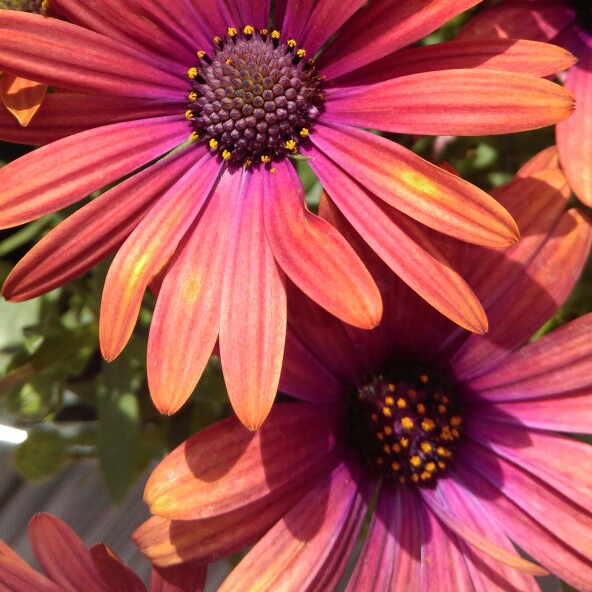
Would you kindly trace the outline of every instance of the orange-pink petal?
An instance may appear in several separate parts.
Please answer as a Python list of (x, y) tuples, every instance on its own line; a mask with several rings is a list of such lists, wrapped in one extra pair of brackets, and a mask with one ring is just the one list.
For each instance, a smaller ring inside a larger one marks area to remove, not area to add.
[(47, 85), (9, 74), (4, 74), (0, 79), (0, 99), (6, 108), (17, 120), (21, 126), (26, 127), (38, 110), (46, 95), (47, 91)]

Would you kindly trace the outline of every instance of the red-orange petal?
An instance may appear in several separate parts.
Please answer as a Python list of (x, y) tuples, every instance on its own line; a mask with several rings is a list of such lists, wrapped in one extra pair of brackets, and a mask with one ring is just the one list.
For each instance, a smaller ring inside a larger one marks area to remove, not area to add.
[(13, 114), (21, 126), (26, 127), (29, 123), (41, 105), (47, 93), (47, 85), (5, 73), (0, 80), (0, 99), (9, 112)]

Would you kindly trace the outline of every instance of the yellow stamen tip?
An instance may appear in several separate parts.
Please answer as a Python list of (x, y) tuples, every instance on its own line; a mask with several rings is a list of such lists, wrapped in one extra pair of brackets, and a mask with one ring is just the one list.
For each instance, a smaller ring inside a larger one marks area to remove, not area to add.
[(211, 149), (215, 149), (218, 145), (218, 141), (212, 138), (209, 142), (209, 146)]
[(388, 396), (388, 397), (385, 398), (385, 404), (390, 407), (394, 406), (394, 404), (395, 402), (393, 397)]
[(267, 155), (262, 155), (260, 159), (261, 159), (261, 162), (265, 163), (269, 163), (271, 160), (271, 158)]
[(298, 51), (297, 49), (296, 55), (301, 58), (305, 57), (306, 55), (306, 51), (303, 49), (299, 49)]
[(287, 42), (288, 47), (293, 48), (297, 45), (297, 44), (296, 40), (292, 39), (289, 39)]
[(279, 39), (280, 37), (280, 32), (277, 30), (273, 30), (271, 33), (271, 37), (274, 39)]
[(243, 33), (246, 35), (252, 35), (254, 32), (254, 27), (248, 25), (243, 28)]
[(197, 77), (198, 73), (198, 71), (196, 67), (192, 67), (188, 69), (187, 75), (190, 79), (194, 79)]
[(197, 57), (200, 59), (202, 59), (206, 56), (206, 52), (202, 50), (200, 50), (196, 52)]
[(401, 425), (405, 430), (409, 430), (413, 428), (414, 426), (413, 420), (409, 417), (404, 417), (402, 418), (401, 419)]
[(192, 119), (194, 115), (193, 114), (192, 110), (187, 110), (185, 113), (186, 120), (187, 119)]
[(224, 150), (221, 155), (223, 159), (227, 160), (230, 159), (231, 155), (231, 152), (227, 150)]
[(237, 34), (237, 29), (232, 27), (228, 27), (227, 32), (227, 34), (231, 37), (235, 37)]

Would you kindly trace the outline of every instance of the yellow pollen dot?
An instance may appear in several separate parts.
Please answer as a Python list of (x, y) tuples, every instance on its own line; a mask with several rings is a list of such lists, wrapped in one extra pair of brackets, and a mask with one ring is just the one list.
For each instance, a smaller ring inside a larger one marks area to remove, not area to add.
[(252, 164), (252, 160), (248, 159), (244, 161), (243, 165), (245, 168), (251, 166)]
[(385, 434), (382, 432), (378, 432), (376, 435), (378, 440), (381, 441), (383, 441), (385, 437)]
[(206, 52), (202, 50), (200, 50), (196, 52), (197, 57), (201, 59), (202, 59), (206, 56)]
[(267, 35), (268, 33), (268, 29), (260, 29), (259, 31), (260, 35)]
[(432, 451), (432, 447), (430, 443), (428, 442), (421, 442), (420, 446), (422, 451), (426, 454), (428, 454)]
[(383, 450), (386, 454), (390, 454), (390, 448), (388, 444), (384, 444), (382, 448)]
[(387, 435), (391, 435), (393, 432), (393, 430), (391, 426), (385, 426), (384, 429), (384, 433)]
[(269, 169), (270, 173), (276, 173), (276, 169), (277, 168), (273, 167)]
[(403, 437), (400, 439), (400, 443), (403, 448), (408, 448), (409, 444), (409, 440), (407, 437)]
[(454, 440), (453, 439), (449, 426), (444, 426), (440, 432), (440, 436), (443, 440), (448, 441)]
[(193, 114), (192, 110), (187, 110), (185, 113), (185, 117), (188, 119), (192, 119), (193, 118)]
[(384, 462), (384, 460), (380, 457), (376, 459), (376, 464), (378, 465), (382, 465)]
[(421, 375), (420, 375), (419, 379), (422, 384), (428, 384), (429, 380), (429, 379), (428, 375), (424, 374), (423, 374)]
[(196, 67), (192, 67), (188, 69), (187, 75), (190, 79), (194, 79), (197, 77), (198, 73), (198, 71)]
[(438, 467), (442, 470), (446, 468), (446, 466), (444, 462), (440, 461), (438, 461)]
[(223, 159), (227, 160), (230, 159), (231, 155), (231, 152), (227, 150), (224, 150), (221, 155)]
[(294, 48), (297, 44), (296, 40), (292, 39), (290, 39), (286, 42), (289, 48)]
[(391, 463), (391, 468), (396, 471), (398, 471), (400, 468), (400, 463), (396, 461), (395, 461)]
[(190, 139), (195, 142), (199, 140), (199, 135), (196, 131), (192, 131), (190, 135)]
[[(389, 383), (387, 387), (388, 390), (393, 393), (395, 392), (395, 385), (391, 383)], [(307, 132), (308, 134), (308, 129)], [(305, 127), (304, 129), (306, 129)]]
[(309, 66), (314, 66), (315, 64), (316, 63), (314, 58), (309, 58), (311, 59), (307, 60), (307, 64), (311, 65)]
[(415, 467), (419, 467), (420, 466), (422, 462), (420, 457), (416, 455), (412, 455), (410, 459), (410, 464)]
[(267, 155), (262, 155), (260, 158), (261, 162), (265, 163), (269, 163), (271, 160), (271, 158)]
[(428, 432), (432, 431), (435, 427), (435, 426), (434, 422), (430, 419), (426, 418), (424, 418), (421, 423), (421, 426), (424, 431)]
[(449, 402), (449, 398), (445, 395), (441, 397), (441, 402), (445, 404), (448, 404)]
[(233, 37), (237, 35), (237, 29), (232, 27), (228, 27), (227, 32), (227, 34), (231, 37)]
[(421, 403), (418, 403), (416, 407), (417, 413), (422, 414), (424, 414), (426, 410), (425, 405)]
[(393, 406), (395, 402), (393, 397), (387, 396), (385, 399), (385, 404), (390, 407), (392, 407)]
[(409, 417), (405, 417), (401, 418), (401, 424), (403, 428), (403, 429), (408, 430), (412, 429), (414, 426), (413, 420)]
[(227, 58), (225, 61), (226, 64), (229, 65), (233, 62), (232, 61), (231, 58)]
[(421, 479), (424, 481), (428, 480), (431, 478), (431, 474), (429, 472), (425, 471), (424, 470), (421, 474)]
[(248, 25), (243, 28), (243, 33), (246, 35), (252, 35), (254, 32), (254, 27)]
[(382, 410), (383, 415), (384, 415), (387, 417), (392, 417), (392, 413), (390, 408), (386, 407), (385, 406)]
[(399, 398), (397, 401), (397, 407), (400, 409), (406, 408), (407, 404), (407, 403), (404, 398)]
[(272, 39), (279, 39), (280, 37), (280, 32), (277, 30), (272, 30), (271, 35)]
[(419, 480), (419, 476), (417, 474), (413, 473), (411, 476), (411, 480), (415, 483), (417, 483)]
[(428, 462), (425, 467), (428, 472), (432, 473), (436, 471), (436, 464), (433, 462)]
[(295, 141), (293, 140), (289, 140), (285, 142), (285, 145), (286, 149), (291, 150), (289, 151), (296, 152), (297, 150), (297, 145)]
[(445, 447), (439, 446), (436, 451), (439, 456), (447, 456), (447, 452), (449, 452), (444, 448)]
[(452, 428), (451, 432), (453, 437), (456, 439), (458, 439), (460, 437), (460, 433), (456, 428)]
[(415, 399), (417, 395), (416, 391), (413, 389), (408, 389), (407, 392), (407, 396), (411, 399)]
[(192, 101), (196, 101), (198, 97), (197, 98), (197, 93), (196, 93), (192, 91), (188, 95), (188, 100)]
[(450, 424), (455, 427), (456, 427), (460, 426), (462, 422), (462, 418), (459, 416), (452, 416), (450, 420)]
[(401, 447), (400, 444), (396, 443), (392, 445), (392, 448), (393, 452), (398, 453), (401, 451)]
[(221, 44), (223, 41), (221, 37), (220, 36), (216, 36), (215, 38), (214, 36), (214, 42), (217, 44)]
[(445, 405), (441, 404), (439, 405), (438, 405), (437, 409), (440, 414), (444, 414), (445, 413), (447, 409)]
[(300, 50), (297, 50), (296, 55), (301, 58), (304, 58), (306, 55), (306, 50), (302, 49), (298, 49)]
[(215, 149), (218, 145), (218, 141), (212, 138), (209, 142), (209, 146), (211, 149)]

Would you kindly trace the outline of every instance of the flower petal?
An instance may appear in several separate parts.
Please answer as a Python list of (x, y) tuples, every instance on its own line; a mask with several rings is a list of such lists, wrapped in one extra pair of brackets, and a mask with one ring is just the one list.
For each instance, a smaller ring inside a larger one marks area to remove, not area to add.
[(108, 588), (102, 584), (99, 575), (95, 569), (88, 550), (77, 535), (63, 522), (57, 518), (48, 514), (38, 513), (31, 520), (29, 524), (29, 536), (32, 550), (38, 563), (46, 574), (66, 592), (79, 592), (81, 588), (90, 592), (109, 592)]
[(178, 72), (172, 71), (164, 65), (158, 65), (156, 56), (149, 55), (89, 30), (58, 19), (3, 9), (0, 14), (0, 71), (23, 76), (55, 87), (84, 92), (144, 98), (174, 98), (185, 96), (187, 83), (184, 71), (180, 67)]
[(367, 482), (359, 486), (355, 477), (344, 465), (340, 465), (324, 480), (318, 485), (261, 539), (224, 582), (220, 588), (220, 592), (239, 589), (253, 589), (256, 585), (258, 590), (285, 590), (333, 589), (328, 583), (337, 581), (344, 566), (341, 559), (347, 558), (359, 531), (373, 489)]
[(147, 364), (148, 381), (152, 398), (158, 410), (162, 413), (172, 414), (178, 410), (190, 396), (201, 376), (211, 354), (219, 334), (222, 280), (227, 258), (228, 228), (228, 201), (236, 196), (235, 177), (225, 170), (208, 201), (178, 247), (169, 265), (159, 293), (151, 324), (148, 343)]
[(310, 137), (315, 146), (324, 153), (368, 190), (388, 204), (424, 224), (441, 232), (468, 242), (490, 246), (506, 246), (516, 241), (519, 232), (507, 211), (485, 193), (456, 176), (433, 165), (396, 143), (368, 132), (335, 124), (328, 126), (319, 123)]
[(22, 127), (26, 127), (29, 123), (39, 108), (45, 97), (47, 92), (47, 86), (43, 84), (19, 77), (8, 74), (4, 74), (0, 80), (0, 99), (9, 112), (13, 115)]
[(342, 236), (326, 221), (310, 213), (306, 207), (302, 185), (293, 166), (289, 163), (279, 163), (274, 174), (268, 175), (264, 184), (265, 229), (273, 255), (282, 269), (298, 287), (317, 303), (343, 321), (368, 330), (378, 324), (382, 311), (382, 304), (379, 291), (371, 276), (360, 259)]
[(564, 87), (574, 94), (578, 102), (577, 110), (572, 117), (558, 125), (556, 129), (558, 146), (561, 163), (573, 191), (588, 207), (592, 207), (592, 143), (590, 139), (592, 135), (592, 40), (587, 38), (582, 50), (578, 55), (579, 61), (568, 73)]
[(73, 214), (46, 235), (25, 256), (10, 273), (3, 287), (2, 293), (5, 298), (12, 301), (23, 301), (48, 292), (64, 284), (92, 267), (120, 246), (159, 198), (163, 192), (194, 164), (195, 156), (192, 150), (185, 150), (162, 160), (127, 179), (101, 195)]
[(573, 65), (576, 60), (573, 55), (563, 48), (554, 45), (521, 39), (483, 39), (478, 41), (454, 41), (424, 46), (411, 47), (390, 55), (349, 74), (332, 84), (336, 86), (354, 86), (374, 83), (418, 73), (457, 69), (468, 69), (472, 68), (516, 72), (542, 77), (556, 73)]
[(381, 204), (349, 175), (320, 153), (311, 165), (343, 215), (336, 213), (332, 214), (339, 222), (337, 229), (345, 236), (349, 238), (351, 234), (343, 217), (353, 226), (355, 230), (394, 272), (423, 298), (443, 314), (465, 328), (482, 333), (487, 330), (487, 319), (479, 302), (465, 281), (461, 278), (430, 236), (429, 231), (406, 216), (385, 204)]
[(319, 61), (324, 76), (329, 80), (357, 69), (416, 41), (430, 33), (461, 12), (477, 4), (480, 0), (456, 0), (453, 4), (447, 0), (385, 0), (370, 5), (355, 18), (351, 19), (340, 31), (339, 36), (323, 53)]
[[(495, 546), (513, 555), (517, 554), (516, 550), (503, 531), (484, 508), (480, 505), (479, 501), (474, 495), (467, 491), (454, 479), (446, 478), (438, 482), (437, 491), (440, 501), (454, 516)], [(460, 539), (464, 557), (470, 572), (476, 591), (489, 592), (495, 591), (504, 592), (508, 590), (520, 590), (526, 592), (537, 592), (541, 590), (533, 577), (521, 571), (507, 566), (488, 555), (478, 551), (469, 544)]]
[[(114, 124), (86, 131), (63, 139), (25, 155), (0, 169), (0, 227), (16, 226), (55, 211), (79, 200), (96, 190), (118, 179), (182, 143), (187, 137), (187, 124), (176, 117), (162, 117)], [(97, 174), (98, 155), (100, 155), (100, 175)]]
[(66, 92), (53, 92), (45, 97), (38, 114), (25, 129), (16, 122), (15, 118), (0, 110), (0, 138), (5, 141), (24, 144), (43, 145), (92, 128), (119, 122), (178, 114), (184, 111), (185, 101), (169, 101), (121, 97), (109, 97)]
[(483, 413), (483, 419), (475, 416), (472, 405), (470, 409), (471, 418), (463, 427), (463, 432), (475, 441), (488, 448), (498, 455), (502, 456), (540, 479), (552, 489), (561, 493), (588, 512), (592, 512), (592, 483), (590, 477), (592, 473), (592, 449), (590, 445), (559, 434), (547, 433), (531, 429), (525, 437), (524, 425), (510, 425), (499, 422), (499, 418)]
[(548, 126), (569, 117), (575, 109), (575, 101), (572, 95), (562, 87), (550, 81), (529, 75), (481, 69), (455, 69), (412, 74), (371, 85), (330, 91), (326, 95), (326, 111), (323, 115), (323, 121), (345, 124), (400, 133), (431, 135), (485, 135), (517, 132)]
[(277, 489), (291, 482), (300, 475), (308, 474), (325, 456), (329, 457), (335, 446), (335, 440), (332, 434), (335, 418), (319, 406), (302, 403), (277, 404), (270, 414), (269, 418), (257, 432), (250, 432), (234, 417), (227, 418), (193, 436), (175, 450), (156, 467), (146, 484), (145, 499), (153, 514), (183, 520), (208, 517), (235, 510), (268, 495)]
[(22, 559), (4, 542), (0, 539), (0, 572), (2, 579), (0, 583), (0, 589), (3, 592), (62, 592), (62, 588), (57, 585), (42, 574), (38, 572), (31, 567)]
[(464, 383), (467, 388), (477, 393), (479, 399), (495, 402), (518, 401), (569, 393), (581, 389), (589, 389), (592, 385), (592, 343), (590, 339), (592, 332), (592, 313), (574, 320), (515, 352), (492, 370), (474, 380)]
[(344, 3), (339, 0), (305, 0), (305, 1), (287, 3), (283, 26), (286, 32), (297, 40), (299, 46), (305, 49), (309, 57), (313, 57), (319, 50), (360, 7), (364, 5), (364, 0), (354, 0)]
[(151, 574), (151, 581), (150, 592), (203, 592), (205, 585), (207, 574), (207, 565), (190, 563), (186, 563), (181, 565), (170, 568), (163, 568), (153, 567)]
[(470, 468), (463, 462), (457, 462), (454, 470), (466, 489), (473, 492), (486, 511), (506, 533), (510, 539), (549, 570), (578, 589), (585, 590), (592, 578), (592, 569), (589, 561), (584, 559), (578, 552), (569, 545), (570, 538), (564, 540), (557, 538), (531, 517), (527, 509), (516, 505), (503, 494), (504, 488), (502, 484), (492, 484), (481, 476), (476, 467)]
[(265, 234), (263, 218), (263, 171), (238, 171), (242, 176), (240, 194), (227, 198), (236, 199), (236, 203), (229, 237), (227, 266), (223, 284), (219, 342), (221, 363), (230, 399), (234, 410), (243, 423), (250, 429), (258, 429), (269, 412), (277, 391), (285, 341), (287, 306), (283, 274), (276, 264)]
[(107, 545), (103, 544), (95, 544), (89, 550), (92, 561), (102, 580), (107, 585), (110, 592), (146, 592), (146, 589), (140, 578), (119, 559)]
[(503, 548), (497, 546), (464, 523), (442, 507), (435, 494), (432, 490), (425, 488), (421, 490), (422, 497), (433, 514), (437, 516), (442, 523), (462, 539), (489, 556), (503, 564), (531, 575), (548, 575), (546, 570), (522, 558), (516, 553), (512, 553)]
[(111, 265), (105, 281), (100, 318), (100, 340), (102, 353), (107, 360), (113, 360), (125, 346), (134, 327), (144, 292), (151, 278), (168, 260), (199, 211), (218, 175), (220, 164), (207, 153), (196, 152), (196, 162), (167, 192), (141, 221), (119, 250)]
[[(570, 293), (586, 260), (592, 240), (592, 227), (588, 219), (575, 210), (569, 210), (559, 221), (548, 236), (545, 243), (533, 259), (522, 268), (522, 272), (500, 293), (496, 294), (496, 300), (485, 307), (490, 321), (490, 331), (487, 337), (474, 338), (470, 336), (460, 349), (451, 358), (457, 377), (462, 380), (472, 379), (494, 368), (508, 354), (529, 339), (561, 305)], [(515, 293), (522, 296), (518, 299), (514, 298)]]

